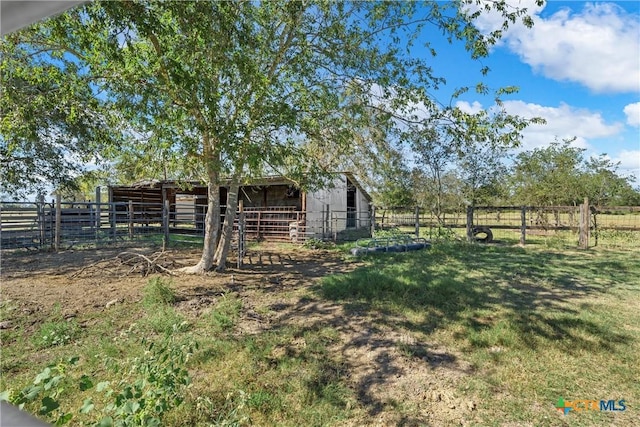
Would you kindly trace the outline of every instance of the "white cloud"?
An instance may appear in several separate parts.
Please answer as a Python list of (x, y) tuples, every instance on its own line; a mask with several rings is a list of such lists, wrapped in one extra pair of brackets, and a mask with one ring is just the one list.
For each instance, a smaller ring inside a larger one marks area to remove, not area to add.
[(621, 150), (616, 156), (611, 159), (615, 162), (620, 162), (620, 169), (634, 171), (637, 173), (640, 172), (640, 150)]
[[(528, 64), (536, 71), (553, 80), (577, 82), (596, 92), (640, 92), (640, 62), (638, 58), (640, 50), (640, 21), (637, 15), (628, 14), (624, 9), (612, 3), (587, 3), (580, 12), (573, 12), (569, 9), (565, 8), (548, 17), (540, 16), (541, 8), (534, 5), (532, 0), (513, 2), (514, 6), (527, 7), (535, 25), (530, 29), (519, 23), (512, 26), (505, 34), (503, 40), (510, 50), (519, 55), (522, 61)], [(477, 20), (476, 25), (483, 31), (487, 32), (500, 27), (501, 21), (496, 14), (484, 14)]]
[(622, 176), (631, 176), (634, 178), (631, 185), (636, 185), (640, 184), (640, 150), (622, 150), (614, 156), (605, 156), (615, 163), (619, 163), (618, 170)]
[(462, 111), (465, 113), (470, 114), (476, 114), (480, 112), (483, 108), (481, 104), (477, 101), (475, 101), (471, 104), (470, 104), (466, 101), (458, 101), (455, 105)]
[(623, 111), (627, 117), (627, 124), (636, 127), (640, 127), (640, 101), (635, 103), (629, 104), (625, 106)]
[(551, 107), (520, 101), (504, 101), (504, 107), (508, 113), (526, 118), (540, 117), (546, 120), (546, 124), (535, 124), (528, 127), (523, 131), (523, 143), (522, 148), (526, 150), (547, 145), (556, 138), (561, 139), (576, 137), (573, 145), (582, 148), (588, 148), (590, 139), (609, 137), (617, 134), (622, 131), (623, 127), (621, 123), (608, 124), (600, 113), (578, 108), (563, 104), (557, 107)]

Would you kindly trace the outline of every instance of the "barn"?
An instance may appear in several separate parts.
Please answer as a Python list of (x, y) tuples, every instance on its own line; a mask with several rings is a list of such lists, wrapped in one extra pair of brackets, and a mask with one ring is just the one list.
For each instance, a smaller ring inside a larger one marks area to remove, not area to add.
[[(240, 188), (239, 199), (245, 222), (246, 237), (270, 240), (302, 240), (309, 237), (320, 238), (334, 238), (341, 233), (370, 228), (371, 198), (351, 172), (338, 172), (330, 185), (318, 190), (306, 192), (296, 187), (293, 182), (282, 176), (268, 176), (256, 179)], [(126, 186), (112, 186), (108, 188), (110, 202), (116, 206), (115, 214), (133, 216), (151, 223), (161, 223), (166, 212), (171, 233), (203, 234), (207, 203), (207, 186), (200, 182), (146, 181)], [(223, 216), (228, 188), (220, 187), (220, 199)]]

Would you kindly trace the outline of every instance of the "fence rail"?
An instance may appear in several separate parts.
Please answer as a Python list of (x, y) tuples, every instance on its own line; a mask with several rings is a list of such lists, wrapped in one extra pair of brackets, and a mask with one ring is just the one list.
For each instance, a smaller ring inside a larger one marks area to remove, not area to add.
[[(377, 230), (395, 228), (420, 237), (435, 238), (445, 229), (469, 239), (487, 239), (487, 229), (493, 239), (524, 244), (563, 238), (566, 242), (579, 242), (582, 247), (600, 245), (605, 246), (640, 247), (640, 207), (594, 206), (583, 205), (582, 211), (580, 206), (519, 207), (515, 206), (479, 206), (443, 212), (438, 215), (420, 208), (354, 210), (336, 211), (327, 207), (319, 212), (300, 212), (293, 207), (283, 206), (243, 209), (236, 219), (235, 232), (242, 233), (243, 238), (234, 237), (236, 242), (248, 239), (257, 239), (299, 242), (312, 238), (339, 240), (352, 240), (369, 236)], [(162, 244), (201, 243), (205, 228), (206, 206), (180, 203), (170, 204), (133, 202), (103, 203), (54, 202), (0, 202), (0, 249), (64, 249), (87, 245), (99, 246), (149, 243), (158, 245)], [(222, 221), (226, 213), (222, 206)]]
[[(205, 228), (206, 206), (181, 203), (170, 203), (116, 202), (106, 203), (84, 202), (62, 202), (57, 200), (50, 203), (40, 202), (0, 202), (0, 249), (38, 249), (53, 248), (57, 250), (87, 245), (95, 246), (147, 242), (155, 244), (186, 243), (201, 243)], [(350, 233), (357, 229), (371, 230), (369, 210), (363, 212), (330, 210), (327, 206), (322, 212), (301, 212), (292, 207), (275, 206), (263, 208), (248, 208), (242, 210), (242, 215), (237, 214), (234, 228), (236, 233), (242, 230), (243, 238), (301, 242), (311, 237), (326, 239), (348, 238)], [(225, 219), (226, 208), (221, 206), (221, 222)]]
[(599, 206), (580, 205), (576, 206), (478, 206), (442, 212), (438, 215), (427, 210), (416, 208), (375, 209), (375, 223), (378, 229), (396, 228), (421, 237), (434, 238), (445, 229), (471, 240), (487, 240), (486, 230), (490, 231), (492, 238), (509, 242), (530, 243), (549, 242), (562, 240), (566, 243), (580, 243), (581, 247), (595, 246), (640, 247), (640, 207)]

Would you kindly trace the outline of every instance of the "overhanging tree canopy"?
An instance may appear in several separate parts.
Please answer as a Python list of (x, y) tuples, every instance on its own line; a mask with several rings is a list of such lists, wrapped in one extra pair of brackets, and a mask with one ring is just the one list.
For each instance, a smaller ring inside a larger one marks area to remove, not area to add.
[[(234, 212), (238, 185), (243, 179), (268, 168), (298, 179), (321, 176), (354, 151), (354, 142), (375, 121), (394, 129), (402, 123), (449, 122), (452, 135), (460, 129), (487, 136), (497, 133), (512, 140), (527, 122), (507, 115), (466, 114), (455, 108), (442, 106), (428, 92), (443, 81), (432, 74), (429, 58), (412, 57), (411, 48), (418, 43), (428, 44), (426, 28), (436, 29), (451, 39), (462, 39), (474, 59), (486, 55), (500, 33), (482, 35), (473, 25), (473, 18), (489, 9), (504, 18), (504, 28), (522, 17), (530, 25), (524, 10), (510, 8), (504, 1), (483, 2), (471, 0), (460, 2), (301, 2), (281, 1), (258, 2), (236, 1), (155, 2), (151, 1), (94, 2), (19, 34), (12, 44), (68, 58), (90, 83), (94, 93), (104, 91), (103, 99), (110, 102), (128, 126), (148, 139), (131, 139), (132, 152), (160, 152), (160, 161), (180, 164), (182, 169), (207, 181), (209, 192), (204, 248), (201, 261), (191, 270), (203, 271), (215, 266), (224, 268), (231, 222), (225, 225), (219, 240), (220, 223), (219, 186), (223, 175), (233, 177), (226, 212)], [(152, 144), (153, 150), (143, 149), (142, 144)], [(474, 13), (468, 6), (481, 5)]]

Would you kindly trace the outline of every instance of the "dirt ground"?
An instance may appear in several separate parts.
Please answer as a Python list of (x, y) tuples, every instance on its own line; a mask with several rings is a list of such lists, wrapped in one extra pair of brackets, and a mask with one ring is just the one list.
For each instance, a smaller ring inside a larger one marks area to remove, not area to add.
[[(341, 338), (330, 350), (344, 361), (344, 374), (367, 414), (353, 425), (464, 425), (478, 420), (476, 402), (457, 393), (472, 369), (461, 357), (450, 350), (427, 342), (421, 342), (405, 331), (385, 328), (371, 312), (363, 313), (349, 309), (342, 304), (300, 294), (322, 277), (333, 273), (346, 272), (358, 266), (357, 262), (345, 262), (336, 252), (300, 250), (294, 247), (262, 246), (249, 252), (242, 269), (230, 268), (223, 274), (213, 273), (205, 275), (177, 275), (173, 281), (179, 301), (178, 309), (194, 317), (213, 303), (221, 292), (235, 292), (243, 301), (243, 315), (238, 327), (240, 333), (253, 334), (286, 325), (333, 326)], [(201, 253), (197, 250), (170, 250), (160, 256), (151, 249), (119, 249), (110, 248), (55, 253), (2, 254), (1, 277), (2, 301), (11, 300), (36, 323), (59, 304), (65, 317), (108, 309), (113, 304), (139, 301), (142, 297), (142, 289), (150, 278), (145, 276), (148, 260), (155, 260), (154, 264), (172, 270), (196, 263)], [(399, 405), (410, 410), (411, 416), (403, 415), (393, 409)]]

